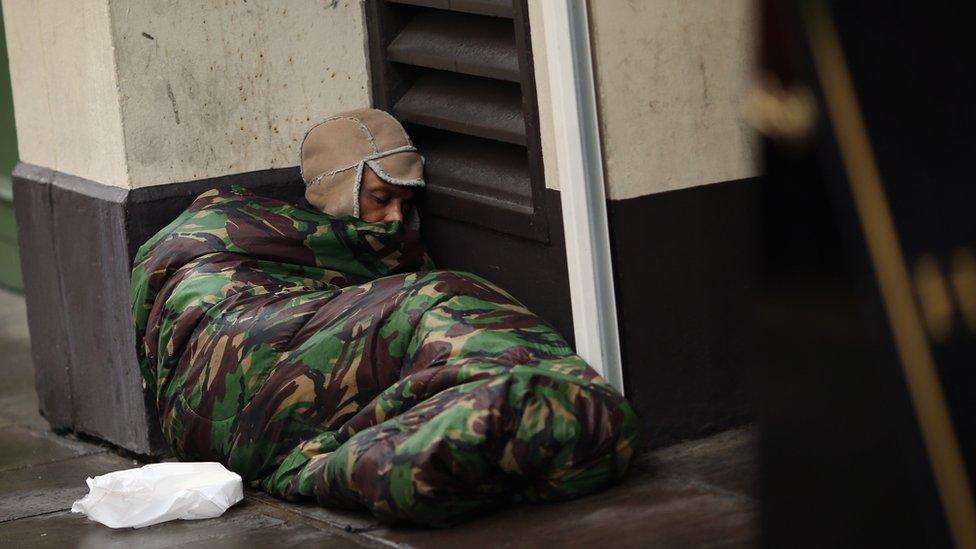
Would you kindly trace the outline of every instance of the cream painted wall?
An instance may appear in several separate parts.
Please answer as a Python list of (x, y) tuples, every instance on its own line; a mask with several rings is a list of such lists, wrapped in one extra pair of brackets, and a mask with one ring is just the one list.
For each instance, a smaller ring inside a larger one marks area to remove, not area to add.
[(139, 187), (298, 164), (298, 150), (305, 131), (313, 122), (336, 112), (370, 105), (368, 66), (362, 0), (319, 0), (198, 2), (191, 0), (110, 0), (130, 185)]
[[(191, 0), (78, 0), (69, 11), (60, 0), (3, 0), (21, 159), (111, 185), (139, 187), (296, 164), (300, 136), (313, 121), (334, 112), (369, 105), (368, 67), (362, 0), (290, 0), (286, 2), (195, 2)], [(741, 119), (741, 102), (752, 71), (753, 19), (750, 0), (590, 0), (589, 9), (609, 197), (618, 199), (755, 175), (756, 147), (751, 133)], [(545, 25), (540, 16), (542, 0), (528, 0), (547, 187), (558, 188), (545, 45)]]
[(752, 76), (756, 18), (751, 0), (589, 0), (592, 51), (594, 59), (604, 159), (610, 199), (621, 199), (681, 188), (753, 176), (757, 174), (757, 142), (742, 118), (744, 94)]
[(542, 16), (542, 0), (528, 0), (528, 10), (530, 29), (530, 37), (533, 55), (533, 66), (538, 104), (540, 129), (541, 145), (544, 167), (546, 188), (559, 189), (559, 183), (555, 149), (553, 121), (546, 53), (545, 22)]
[(106, 0), (75, 0), (67, 10), (64, 0), (3, 0), (3, 9), (12, 83), (20, 160), (112, 185), (126, 186), (128, 182), (124, 156), (122, 130), (108, 8)]
[(107, 184), (123, 187), (142, 187), (298, 164), (298, 147), (306, 129), (314, 122), (336, 112), (370, 105), (363, 0), (214, 1), (172, 0), (77, 0), (66, 10), (67, 0), (3, 0), (21, 160)]

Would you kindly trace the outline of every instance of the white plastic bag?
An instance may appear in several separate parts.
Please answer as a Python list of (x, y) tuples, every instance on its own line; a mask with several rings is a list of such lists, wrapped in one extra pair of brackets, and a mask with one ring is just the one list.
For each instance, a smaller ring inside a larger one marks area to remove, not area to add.
[(175, 519), (206, 519), (220, 516), (229, 508), (243, 499), (242, 478), (216, 462), (175, 462), (150, 464), (139, 468), (118, 471), (87, 479), (90, 493), (73, 504), (71, 512), (84, 513), (88, 518), (113, 528), (139, 528)]

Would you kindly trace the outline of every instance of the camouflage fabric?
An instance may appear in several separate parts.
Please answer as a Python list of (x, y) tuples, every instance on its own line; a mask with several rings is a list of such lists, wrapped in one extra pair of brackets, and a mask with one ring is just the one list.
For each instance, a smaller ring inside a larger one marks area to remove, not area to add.
[(139, 338), (140, 363), (148, 391), (155, 396), (163, 432), (180, 460), (218, 460), (256, 486), (287, 499), (313, 499), (324, 505), (366, 509), (385, 520), (445, 526), (515, 500), (550, 501), (572, 498), (601, 489), (620, 479), (631, 464), (640, 424), (629, 404), (573, 352), (564, 339), (507, 293), (472, 274), (433, 270), (416, 233), (394, 224), (366, 223), (350, 217), (337, 218), (245, 193), (209, 191), (140, 249), (132, 277), (132, 305)]

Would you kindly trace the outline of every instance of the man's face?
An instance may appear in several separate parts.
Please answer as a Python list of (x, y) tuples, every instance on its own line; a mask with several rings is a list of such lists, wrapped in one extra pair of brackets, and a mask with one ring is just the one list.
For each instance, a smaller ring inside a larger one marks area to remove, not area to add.
[(413, 201), (415, 192), (413, 188), (391, 184), (378, 177), (369, 167), (365, 167), (363, 175), (360, 193), (360, 219), (367, 222), (402, 222), (410, 213), (413, 207)]

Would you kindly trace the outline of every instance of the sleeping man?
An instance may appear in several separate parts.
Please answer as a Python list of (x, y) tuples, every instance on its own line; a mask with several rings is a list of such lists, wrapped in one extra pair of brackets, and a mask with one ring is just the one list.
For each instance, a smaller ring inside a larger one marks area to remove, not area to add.
[(182, 460), (219, 461), (252, 485), (289, 500), (314, 500), (323, 505), (368, 510), (384, 521), (446, 526), (516, 501), (559, 501), (598, 491), (623, 477), (632, 459), (641, 426), (628, 402), (586, 364), (550, 326), (501, 289), (473, 274), (435, 270), (419, 239), (414, 194), (424, 185), (423, 160), (398, 122), (383, 111), (367, 109), (340, 114), (310, 129), (301, 147), (301, 167), (310, 209), (236, 190), (204, 192), (185, 212), (140, 248), (132, 275), (132, 298), (142, 374), (159, 413), (162, 430), (176, 456)]

